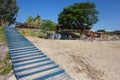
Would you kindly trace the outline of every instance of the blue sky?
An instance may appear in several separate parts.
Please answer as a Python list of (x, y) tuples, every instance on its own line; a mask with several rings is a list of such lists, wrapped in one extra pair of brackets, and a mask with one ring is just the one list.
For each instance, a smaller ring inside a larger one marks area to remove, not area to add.
[(73, 4), (77, 2), (84, 2), (88, 1), (93, 2), (96, 4), (96, 8), (99, 12), (98, 16), (99, 20), (95, 25), (94, 23), (92, 30), (97, 30), (103, 28), (107, 30), (120, 30), (120, 0), (16, 0), (18, 1), (18, 5), (20, 8), (17, 19), (17, 21), (24, 22), (25, 22), (28, 16), (33, 16), (34, 18), (37, 14), (41, 16), (42, 19), (51, 20), (55, 22), (56, 23), (57, 23), (58, 15), (63, 9), (63, 8)]

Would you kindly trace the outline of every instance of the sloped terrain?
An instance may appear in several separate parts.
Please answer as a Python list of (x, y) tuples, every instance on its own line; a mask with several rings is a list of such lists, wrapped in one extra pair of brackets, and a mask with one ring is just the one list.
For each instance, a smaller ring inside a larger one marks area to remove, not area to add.
[(42, 39), (34, 37), (28, 36), (27, 39), (28, 39), (35, 45), (39, 48), (48, 56), (54, 61), (66, 70), (66, 72), (70, 74), (74, 79), (79, 80), (120, 80), (120, 41), (95, 41), (93, 42), (89, 41), (71, 40), (56, 40)]

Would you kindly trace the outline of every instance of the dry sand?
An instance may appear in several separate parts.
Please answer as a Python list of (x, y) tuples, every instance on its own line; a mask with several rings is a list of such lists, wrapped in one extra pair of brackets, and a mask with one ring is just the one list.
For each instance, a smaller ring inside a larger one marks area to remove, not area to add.
[(63, 68), (64, 68), (67, 73), (76, 80), (120, 80), (120, 41), (111, 41), (107, 42), (103, 41), (95, 41), (91, 42), (87, 41), (73, 40), (50, 40), (37, 38), (35, 37), (27, 36), (27, 40), (28, 39), (37, 47), (54, 61), (58, 64)]

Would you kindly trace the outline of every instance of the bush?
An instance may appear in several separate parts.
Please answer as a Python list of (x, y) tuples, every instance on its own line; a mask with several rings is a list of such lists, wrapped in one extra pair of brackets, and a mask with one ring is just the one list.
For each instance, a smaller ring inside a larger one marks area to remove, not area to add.
[(46, 38), (46, 32), (39, 30), (27, 29), (20, 29), (22, 30), (18, 29), (17, 29), (19, 32), (25, 36), (33, 36), (41, 38)]
[(3, 27), (0, 26), (0, 42), (4, 43), (2, 44), (5, 45), (6, 45), (6, 40)]
[(39, 38), (46, 38), (46, 34), (40, 33), (38, 35)]

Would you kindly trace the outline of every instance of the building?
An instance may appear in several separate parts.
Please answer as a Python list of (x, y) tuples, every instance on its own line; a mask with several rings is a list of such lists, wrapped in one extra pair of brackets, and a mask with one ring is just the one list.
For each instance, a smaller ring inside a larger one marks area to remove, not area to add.
[(31, 25), (19, 22), (16, 22), (15, 25), (15, 27), (23, 28), (27, 28), (38, 29), (40, 27), (33, 25)]

